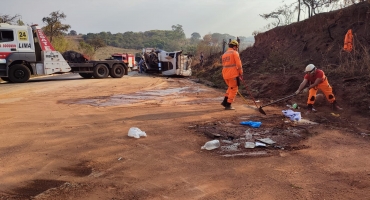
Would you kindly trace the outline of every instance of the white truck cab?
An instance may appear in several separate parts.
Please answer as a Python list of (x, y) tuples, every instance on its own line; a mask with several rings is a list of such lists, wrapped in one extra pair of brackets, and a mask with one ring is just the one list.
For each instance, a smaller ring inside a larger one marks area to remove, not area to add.
[[(82, 60), (74, 59), (84, 56), (77, 52), (71, 51), (64, 52), (66, 58), (62, 54), (55, 50), (40, 27), (36, 25), (30, 27), (26, 26), (18, 26), (1, 23), (0, 26), (0, 78), (8, 82), (19, 83), (27, 82), (31, 75), (43, 75), (68, 72), (79, 73), (82, 78), (105, 78), (109, 76), (113, 78), (120, 78), (128, 74), (128, 67), (123, 61), (113, 60), (98, 61), (83, 59)], [(68, 62), (65, 60), (69, 58)]]
[(31, 74), (40, 75), (58, 73), (58, 72), (62, 73), (71, 71), (70, 67), (61, 54), (55, 50), (44, 34), (41, 28), (36, 25), (30, 27), (28, 26), (19, 26), (2, 23), (0, 25), (0, 77), (4, 80), (16, 83), (25, 82), (29, 79)]

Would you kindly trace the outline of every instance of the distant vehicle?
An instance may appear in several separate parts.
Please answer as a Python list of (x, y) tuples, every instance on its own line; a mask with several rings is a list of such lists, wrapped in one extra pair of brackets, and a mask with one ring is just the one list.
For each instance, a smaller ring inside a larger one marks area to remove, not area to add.
[(138, 69), (137, 65), (135, 61), (135, 56), (134, 54), (124, 53), (113, 53), (115, 54), (111, 55), (111, 58), (116, 60), (123, 61), (127, 66), (129, 68), (132, 70), (136, 70)]
[(63, 55), (54, 48), (38, 25), (26, 26), (19, 26), (0, 23), (0, 78), (7, 82), (20, 83), (27, 82), (31, 75), (42, 75), (73, 72), (74, 73), (78, 73), (84, 78), (107, 78), (109, 75), (114, 78), (120, 78), (128, 73), (128, 68), (123, 61), (113, 60), (98, 61), (90, 60), (85, 56), (77, 52), (71, 51), (64, 52)]
[(144, 64), (143, 68), (145, 72), (150, 73), (148, 72), (160, 73), (167, 76), (175, 75), (184, 76), (191, 76), (192, 72), (191, 70), (192, 56), (184, 54), (182, 54), (182, 51), (166, 52), (167, 51), (151, 48), (144, 48), (142, 52), (142, 59), (144, 60)]

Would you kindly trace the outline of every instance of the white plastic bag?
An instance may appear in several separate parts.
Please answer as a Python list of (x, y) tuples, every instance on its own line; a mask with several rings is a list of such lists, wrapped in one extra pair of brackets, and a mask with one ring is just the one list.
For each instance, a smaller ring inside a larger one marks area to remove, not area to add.
[(292, 110), (284, 110), (282, 111), (285, 116), (290, 118), (291, 121), (297, 121), (301, 120), (301, 113), (299, 112), (295, 112)]
[(135, 127), (131, 127), (128, 132), (128, 136), (131, 137), (138, 138), (143, 137), (147, 137), (147, 136), (145, 132), (140, 130), (139, 128)]
[(204, 146), (201, 147), (201, 149), (212, 150), (217, 148), (220, 147), (220, 141), (218, 140), (214, 140), (206, 142)]

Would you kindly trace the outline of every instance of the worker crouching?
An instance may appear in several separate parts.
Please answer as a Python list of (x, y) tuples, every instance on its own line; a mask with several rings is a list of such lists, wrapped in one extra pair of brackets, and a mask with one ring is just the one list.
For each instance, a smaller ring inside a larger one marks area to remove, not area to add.
[(343, 109), (337, 105), (336, 99), (332, 91), (332, 88), (329, 83), (327, 78), (322, 70), (316, 68), (313, 64), (310, 64), (306, 66), (304, 79), (295, 93), (299, 94), (305, 86), (309, 83), (309, 93), (307, 103), (308, 112), (314, 111), (313, 110), (313, 106), (315, 102), (317, 91), (320, 90), (323, 92), (326, 98), (331, 105), (333, 110), (341, 110)]

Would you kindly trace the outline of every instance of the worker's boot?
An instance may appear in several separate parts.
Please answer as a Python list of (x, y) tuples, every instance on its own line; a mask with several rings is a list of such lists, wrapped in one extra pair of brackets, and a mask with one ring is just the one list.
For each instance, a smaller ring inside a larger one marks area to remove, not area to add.
[(226, 108), (227, 104), (228, 97), (225, 97), (222, 103), (220, 104)]
[(312, 113), (314, 111), (313, 104), (308, 104), (307, 107), (307, 114)]
[(225, 110), (235, 110), (235, 108), (230, 105), (232, 104), (227, 102), (225, 108)]
[(335, 99), (334, 102), (330, 105), (332, 106), (332, 110), (335, 111), (343, 110), (337, 103)]

